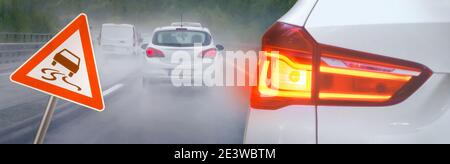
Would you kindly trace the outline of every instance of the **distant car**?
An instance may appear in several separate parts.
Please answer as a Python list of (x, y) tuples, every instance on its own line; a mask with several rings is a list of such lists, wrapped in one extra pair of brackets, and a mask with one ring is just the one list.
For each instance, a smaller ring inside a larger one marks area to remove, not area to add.
[(61, 64), (64, 67), (70, 71), (71, 72), (67, 75), (70, 77), (71, 77), (76, 73), (79, 71), (80, 62), (80, 58), (68, 50), (66, 49), (65, 49), (58, 53), (57, 53), (53, 59), (54, 60), (52, 63), (53, 66), (56, 66), (57, 63)]
[(140, 46), (142, 40), (134, 25), (126, 24), (103, 24), (101, 30), (98, 40), (100, 48), (103, 54), (108, 55), (128, 56), (135, 55), (139, 54)]
[(361, 144), (450, 143), (450, 30), (450, 4), (448, 0), (374, 0), (370, 1), (352, 0), (299, 0), (292, 9), (270, 27), (262, 39), (262, 49), (266, 54), (260, 58), (259, 84), (252, 92), (250, 113), (246, 130), (245, 144), (291, 144), (295, 143), (310, 144)]
[[(168, 26), (155, 29), (152, 36), (151, 42), (147, 44), (143, 44), (142, 47), (145, 51), (145, 59), (147, 62), (146, 67), (143, 71), (145, 76), (143, 80), (144, 84), (149, 80), (166, 81), (170, 80), (171, 76), (171, 71), (177, 68), (184, 67), (187, 69), (191, 69), (195, 67), (194, 64), (183, 66), (176, 63), (171, 63), (171, 57), (176, 52), (183, 52), (190, 55), (191, 59), (213, 59), (225, 48), (221, 45), (215, 45), (214, 40), (209, 29), (201, 25), (200, 23), (186, 22), (181, 23), (176, 22)], [(197, 55), (194, 51), (196, 44), (199, 49), (201, 44), (201, 50)], [(193, 73), (191, 78), (202, 78), (194, 74)]]

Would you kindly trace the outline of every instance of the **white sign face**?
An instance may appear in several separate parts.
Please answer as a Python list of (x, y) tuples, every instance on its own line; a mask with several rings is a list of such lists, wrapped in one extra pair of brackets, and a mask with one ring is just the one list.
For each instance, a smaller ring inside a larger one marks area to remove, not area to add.
[(91, 87), (88, 79), (88, 73), (85, 61), (85, 56), (83, 50), (80, 33), (81, 32), (77, 31), (63, 43), (57, 48), (47, 57), (31, 71), (26, 75), (37, 80), (44, 81), (53, 85), (84, 95), (88, 97), (92, 97)]

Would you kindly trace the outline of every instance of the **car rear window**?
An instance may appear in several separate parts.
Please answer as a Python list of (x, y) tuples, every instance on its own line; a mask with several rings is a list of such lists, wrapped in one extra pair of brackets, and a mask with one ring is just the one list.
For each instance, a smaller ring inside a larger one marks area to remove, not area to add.
[(134, 34), (133, 28), (129, 27), (117, 26), (103, 26), (101, 35), (102, 41), (102, 43), (116, 43), (129, 44), (133, 42)]
[(179, 47), (192, 47), (196, 44), (201, 44), (204, 46), (210, 45), (211, 41), (211, 37), (208, 33), (200, 31), (180, 30), (170, 30), (166, 31), (162, 31), (156, 32), (153, 38), (153, 44), (156, 45), (162, 46)]

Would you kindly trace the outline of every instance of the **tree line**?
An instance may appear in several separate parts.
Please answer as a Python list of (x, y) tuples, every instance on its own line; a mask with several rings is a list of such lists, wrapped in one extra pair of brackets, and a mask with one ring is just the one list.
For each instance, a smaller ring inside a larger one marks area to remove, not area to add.
[(126, 23), (141, 24), (145, 27), (159, 26), (162, 24), (175, 21), (180, 19), (181, 15), (188, 21), (198, 21), (207, 25), (212, 28), (227, 30), (238, 30), (242, 33), (259, 32), (263, 31), (293, 6), (297, 0), (0, 0), (0, 32), (17, 32), (54, 33), (81, 12), (87, 13), (93, 21), (100, 23), (111, 22), (121, 22)]

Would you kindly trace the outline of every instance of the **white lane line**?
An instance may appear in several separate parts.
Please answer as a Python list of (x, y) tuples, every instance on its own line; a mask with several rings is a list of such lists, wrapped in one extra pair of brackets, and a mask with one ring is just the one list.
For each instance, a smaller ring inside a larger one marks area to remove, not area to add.
[[(106, 90), (102, 91), (103, 92), (103, 96), (105, 97), (111, 94), (125, 86), (124, 84), (117, 84), (112, 87)], [(66, 103), (58, 105), (57, 108), (65, 108), (71, 105), (75, 105), (73, 104), (75, 103), (67, 102)], [(70, 111), (68, 110), (67, 110), (65, 111)]]
[(103, 96), (107, 96), (120, 89), (125, 86), (123, 85), (125, 84), (117, 84), (112, 87), (104, 91), (103, 92)]

